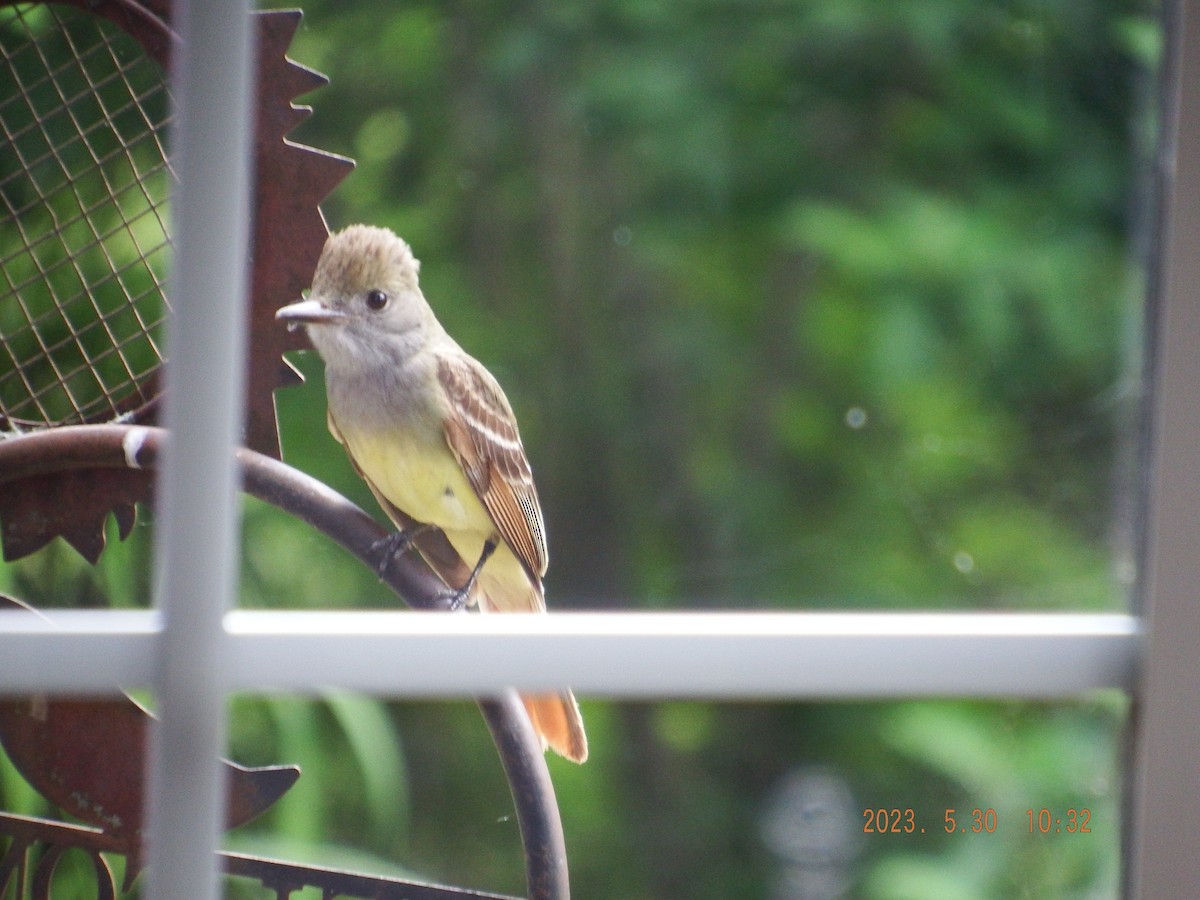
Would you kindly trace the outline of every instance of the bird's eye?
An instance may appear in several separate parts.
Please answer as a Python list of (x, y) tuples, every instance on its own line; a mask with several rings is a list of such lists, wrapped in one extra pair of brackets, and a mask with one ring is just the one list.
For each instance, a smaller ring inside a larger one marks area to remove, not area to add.
[(387, 294), (381, 290), (376, 289), (368, 291), (365, 300), (367, 308), (373, 311), (380, 311), (387, 305), (389, 298)]

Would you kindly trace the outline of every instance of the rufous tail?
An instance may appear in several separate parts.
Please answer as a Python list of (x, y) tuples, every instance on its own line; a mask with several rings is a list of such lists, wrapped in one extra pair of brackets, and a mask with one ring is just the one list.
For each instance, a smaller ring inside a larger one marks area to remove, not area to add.
[(581, 764), (587, 760), (588, 746), (581, 715), (573, 694), (568, 690), (560, 694), (522, 695), (521, 698), (532, 722), (535, 732), (541, 737), (543, 744), (569, 760)]
[[(478, 605), (480, 612), (524, 613), (545, 613), (545, 603), (540, 579), (533, 575), (518, 561), (502, 541), (495, 556), (481, 572)], [(581, 715), (575, 698), (569, 688), (560, 692), (520, 696), (544, 749), (548, 747), (572, 762), (583, 763), (588, 757), (588, 744)], [(463, 584), (462, 580), (447, 578), (444, 566), (435, 566), (448, 584)], [(506, 570), (502, 565), (507, 561), (509, 566)]]

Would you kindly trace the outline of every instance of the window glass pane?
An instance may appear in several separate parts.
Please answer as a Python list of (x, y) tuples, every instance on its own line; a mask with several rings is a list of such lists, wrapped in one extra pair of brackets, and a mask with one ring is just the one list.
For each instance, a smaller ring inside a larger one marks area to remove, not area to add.
[[(333, 77), (295, 138), (356, 157), (360, 166), (324, 207), (334, 228), (359, 220), (392, 227), (414, 245), (428, 298), (453, 335), (502, 381), (518, 416), (548, 524), (551, 609), (606, 607), (1123, 609), (1134, 574), (1131, 558), (1140, 329), (1148, 244), (1147, 160), (1152, 156), (1160, 37), (1152, 3), (757, 3), (573, 2), (468, 5), (311, 2), (291, 54)], [(552, 761), (578, 897), (1117, 896), (1122, 698), (1105, 696), (1058, 704), (934, 702), (883, 704), (583, 704), (594, 757), (583, 769)], [(323, 864), (416, 875), (520, 893), (520, 847), (499, 767), (473, 706), (241, 697), (234, 705), (232, 757), (249, 764), (302, 763), (306, 775), (269, 816), (229, 837), (230, 847)], [(271, 607), (396, 606), (396, 599), (366, 570), (305, 526), (247, 503), (242, 605)], [(60, 542), (0, 573), (0, 587), (42, 606), (146, 603), (149, 557), (145, 518), (126, 543), (113, 530), (100, 567), (92, 570)], [(321, 369), (312, 354), (299, 360), (311, 383), (278, 394), (287, 459), (376, 511), (375, 501), (326, 431)], [(3, 766), (2, 808), (53, 814)]]
[[(1048, 704), (933, 702), (902, 704), (585, 704), (596, 753), (585, 767), (550, 761), (566, 834), (574, 896), (637, 898), (870, 898), (874, 900), (925, 900), (930, 897), (1119, 897), (1120, 782), (1119, 747), (1126, 706), (1119, 696), (1099, 696), (1081, 702)], [(477, 711), (468, 704), (384, 704), (337, 695), (319, 703), (276, 697), (239, 699), (235, 743), (250, 740), (261, 762), (300, 762), (305, 775), (268, 817), (229, 835), (230, 848), (410, 877), (524, 895), (520, 843), (507, 787)]]
[[(1141, 336), (1159, 35), (1152, 5), (1095, 3), (1065, 7), (917, 4), (536, 4), (518, 18), (486, 5), (449, 15), (440, 5), (411, 7), (401, 16), (312, 4), (294, 52), (332, 75), (298, 137), (358, 157), (359, 168), (324, 206), (333, 228), (361, 220), (394, 228), (414, 245), (426, 294), (450, 332), (501, 379), (517, 412), (545, 508), (552, 562), (547, 581), (551, 609), (602, 607), (1124, 609), (1133, 576), (1131, 539)], [(577, 894), (593, 896), (1118, 896), (1121, 699), (1058, 704), (933, 703), (803, 705), (584, 705), (594, 757), (582, 770), (554, 764)], [(300, 359), (313, 385), (280, 395), (287, 457), (373, 508), (370, 495), (324, 435), (320, 365)], [(789, 816), (813, 797), (853, 812), (853, 841), (809, 855)], [(917, 834), (863, 834), (866, 810), (912, 810)], [(314, 589), (264, 563), (296, 599)]]
[[(360, 165), (324, 206), (334, 228), (358, 221), (390, 226), (413, 244), (427, 297), (452, 334), (499, 377), (515, 407), (536, 476), (550, 538), (550, 606), (922, 607), (1085, 610), (1123, 608), (1133, 572), (1128, 532), (1148, 209), (1146, 188), (1160, 40), (1152, 3), (962, 4), (911, 0), (899, 3), (543, 3), (513, 17), (507, 7), (310, 3), (293, 52), (332, 76), (297, 136), (356, 157)], [(282, 395), (287, 458), (374, 506), (334, 444), (324, 436), (319, 364), (306, 359), (314, 384)]]
[[(931, 701), (900, 704), (584, 704), (594, 755), (583, 768), (552, 758), (550, 764), (564, 825), (574, 895), (587, 897), (804, 898), (860, 897), (875, 900), (922, 900), (929, 897), (1119, 896), (1120, 750), (1127, 705), (1118, 695), (1099, 695), (1079, 702), (1046, 704)], [(288, 861), (523, 895), (524, 874), (521, 843), (508, 786), (478, 710), (469, 703), (390, 703), (348, 694), (327, 694), (318, 700), (276, 696), (239, 698), (232, 704), (231, 757), (246, 766), (299, 765), (303, 775), (265, 814), (227, 834), (225, 849)], [(33, 792), (8, 756), (28, 775), (29, 758), (7, 744), (10, 754), (0, 756), (0, 805), (6, 812), (62, 818), (62, 811)], [(82, 850), (69, 853), (56, 881), (71, 896), (84, 896), (95, 875)], [(229, 897), (268, 897), (242, 878), (231, 883)], [(98, 752), (125, 736), (92, 730), (92, 746)], [(90, 800), (114, 787), (102, 778), (78, 793)], [(21, 702), (5, 697), (0, 710), (6, 730)], [(108, 857), (119, 883), (126, 861), (115, 853)], [(88, 824), (100, 824), (91, 808), (76, 808)]]

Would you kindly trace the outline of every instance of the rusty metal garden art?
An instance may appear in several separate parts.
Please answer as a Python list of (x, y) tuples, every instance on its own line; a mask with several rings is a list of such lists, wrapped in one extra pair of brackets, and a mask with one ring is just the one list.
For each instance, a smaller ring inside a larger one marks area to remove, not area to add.
[[(12, 240), (0, 254), (0, 539), (5, 560), (22, 558), (61, 536), (94, 565), (105, 549), (105, 523), (112, 514), (122, 540), (133, 528), (137, 506), (153, 503), (153, 472), (165, 435), (153, 425), (160, 399), (161, 331), (170, 306), (164, 283), (171, 247), (166, 209), (172, 182), (167, 130), (171, 109), (166, 73), (176, 37), (170, 28), (168, 0), (75, 0), (58, 4), (0, 2), (0, 202)], [(326, 79), (285, 57), (301, 13), (278, 11), (257, 14), (259, 55), (245, 448), (237, 452), (244, 490), (299, 518), (375, 569), (383, 529), (365, 513), (319, 482), (281, 463), (273, 391), (301, 380), (281, 354), (301, 347), (300, 337), (277, 326), (273, 311), (304, 288), (328, 233), (317, 204), (346, 176), (353, 162), (285, 139), (309, 111), (291, 102)], [(140, 868), (142, 768), (150, 714), (127, 696), (105, 699), (40, 696), (0, 697), (0, 740), (18, 771), (46, 798), (85, 825), (0, 813), (0, 896), (50, 898), (58, 861), (70, 850), (91, 860), (98, 898), (114, 898), (129, 890)], [(568, 894), (561, 824), (543, 754), (514, 693), (479, 702), (509, 780), (522, 833), (529, 898), (556, 900)], [(230, 877), (250, 879), (278, 899), (310, 886), (325, 896), (446, 900), (500, 896), (223, 852), (219, 865)], [(245, 769), (229, 762), (229, 827), (245, 822), (274, 803), (300, 775), (294, 766)], [(385, 583), (412, 606), (432, 606), (444, 585), (415, 554), (387, 568)], [(125, 856), (125, 877), (119, 885), (107, 857)], [(0, 605), (37, 614), (15, 598), (2, 597)], [(139, 430), (134, 459), (126, 453), (132, 429)]]

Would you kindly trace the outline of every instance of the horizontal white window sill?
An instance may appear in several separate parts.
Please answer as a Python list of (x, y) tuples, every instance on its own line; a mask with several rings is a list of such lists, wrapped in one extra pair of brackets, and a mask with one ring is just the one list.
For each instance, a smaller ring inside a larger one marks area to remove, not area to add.
[[(1063, 697), (1103, 688), (1131, 689), (1141, 650), (1141, 620), (1119, 614), (734, 612), (555, 613), (548, 615), (457, 615), (397, 611), (233, 611), (226, 616), (220, 667), (227, 690), (309, 692), (332, 687), (389, 696), (471, 696), (508, 686), (535, 691), (569, 683), (580, 695), (618, 698), (833, 699), (916, 697)], [(65, 691), (93, 693), (154, 684), (160, 631), (158, 614), (150, 611), (73, 611), (54, 613), (48, 623), (21, 613), (0, 613), (0, 692)]]

